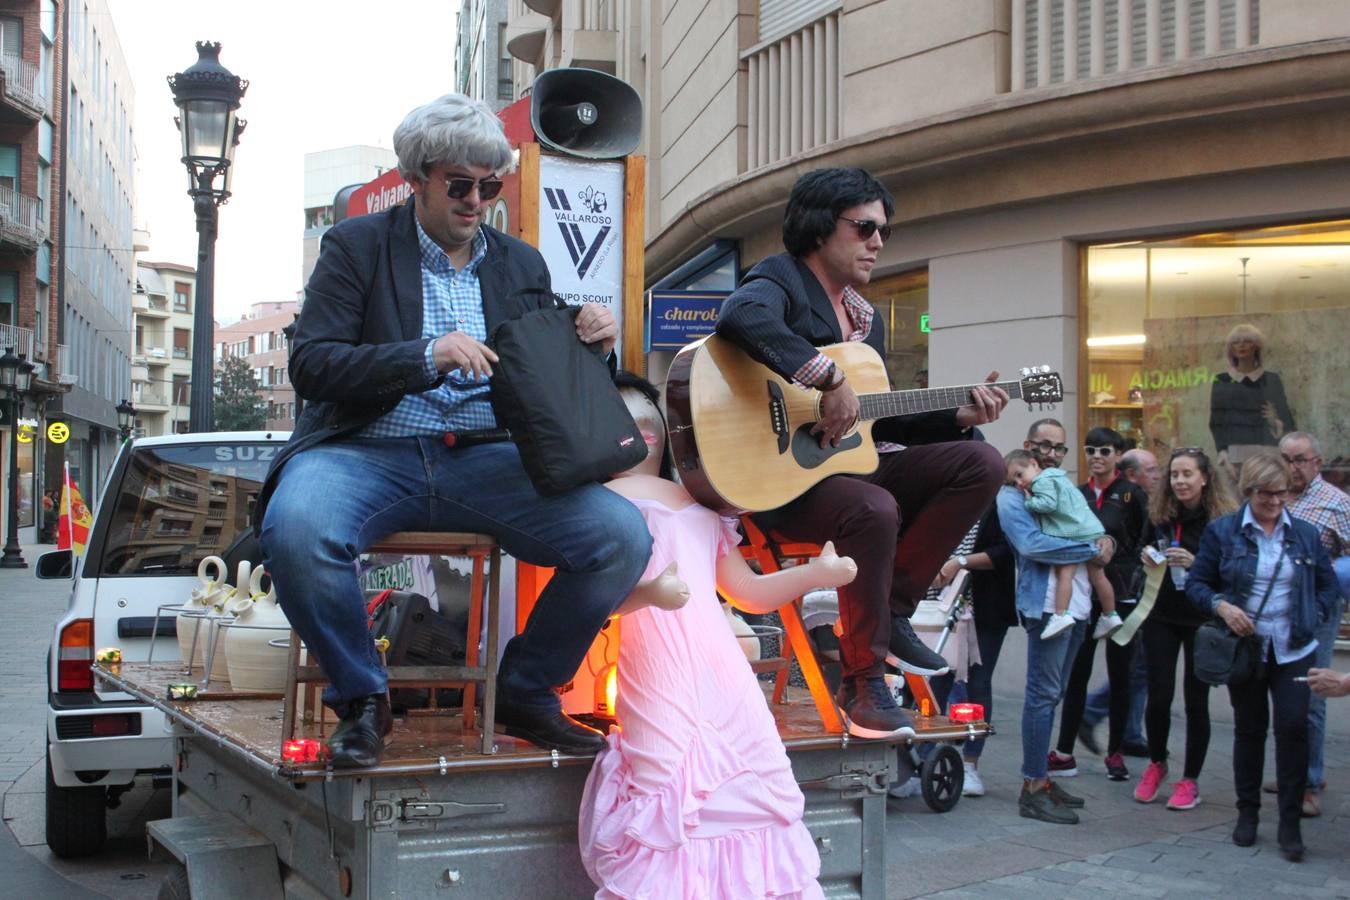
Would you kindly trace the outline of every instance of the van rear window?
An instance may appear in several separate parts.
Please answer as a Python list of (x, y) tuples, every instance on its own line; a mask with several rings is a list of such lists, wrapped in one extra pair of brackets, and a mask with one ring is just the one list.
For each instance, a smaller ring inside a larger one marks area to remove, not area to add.
[(208, 555), (221, 555), (236, 537), (249, 526), (251, 511), (271, 460), (284, 446), (280, 443), (236, 443), (228, 444), (197, 444), (136, 449), (125, 471), (112, 510), (99, 567), (100, 575), (169, 574), (195, 574), (200, 561)]

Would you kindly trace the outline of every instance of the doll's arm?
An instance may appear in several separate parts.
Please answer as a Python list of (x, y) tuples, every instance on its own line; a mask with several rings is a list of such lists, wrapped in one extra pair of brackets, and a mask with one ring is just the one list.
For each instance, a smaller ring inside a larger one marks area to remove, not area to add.
[(645, 582), (639, 582), (615, 611), (615, 615), (625, 615), (647, 607), (654, 607), (670, 611), (679, 610), (690, 600), (690, 592), (687, 584), (678, 577), (676, 562), (672, 562), (664, 571), (655, 578)]
[(716, 576), (718, 590), (735, 608), (752, 613), (766, 613), (777, 609), (794, 598), (813, 588), (835, 588), (849, 583), (856, 577), (857, 567), (851, 558), (836, 555), (832, 542), (827, 542), (819, 556), (808, 563), (765, 575), (755, 573), (737, 551), (723, 554), (717, 563)]

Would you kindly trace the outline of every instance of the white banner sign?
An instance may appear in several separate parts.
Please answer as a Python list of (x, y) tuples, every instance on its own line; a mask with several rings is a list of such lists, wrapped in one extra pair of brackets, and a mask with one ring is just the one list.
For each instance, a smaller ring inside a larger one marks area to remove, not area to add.
[(622, 334), (623, 320), (623, 229), (624, 171), (623, 162), (580, 160), (542, 153), (540, 160), (540, 196), (539, 248), (549, 268), (554, 292), (570, 304), (577, 305), (588, 302), (602, 303), (612, 311)]

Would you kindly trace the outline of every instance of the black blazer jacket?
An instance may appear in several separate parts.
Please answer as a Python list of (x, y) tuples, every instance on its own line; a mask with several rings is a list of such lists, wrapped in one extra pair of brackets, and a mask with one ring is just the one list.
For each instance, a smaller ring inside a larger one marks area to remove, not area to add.
[[(422, 336), (423, 304), (420, 251), (414, 218), (414, 200), (389, 210), (345, 220), (324, 234), (319, 258), (307, 286), (293, 341), (288, 372), (296, 393), (307, 401), (291, 438), (271, 466), (252, 513), (255, 530), (260, 530), (266, 505), (284, 463), (300, 451), (334, 437), (359, 430), (395, 408), (405, 395), (438, 387), (444, 377), (426, 379), (423, 369), (426, 348), (431, 339)], [(487, 252), (478, 270), (488, 336), (500, 324), (530, 311), (555, 305), (549, 273), (540, 253), (528, 244), (483, 225)]]
[[(815, 355), (817, 347), (844, 341), (837, 318), (822, 285), (802, 262), (785, 253), (768, 257), (752, 268), (722, 305), (715, 332), (742, 347), (753, 358), (788, 380)], [(954, 410), (879, 419), (872, 426), (873, 439), (910, 445), (969, 439), (973, 431), (957, 425)], [(885, 359), (884, 321), (881, 316), (875, 316), (865, 342)]]

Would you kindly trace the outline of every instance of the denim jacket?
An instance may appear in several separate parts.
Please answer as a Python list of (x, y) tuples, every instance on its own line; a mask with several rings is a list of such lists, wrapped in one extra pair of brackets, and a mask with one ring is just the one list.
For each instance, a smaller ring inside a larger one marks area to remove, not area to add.
[[(1255, 543), (1241, 532), (1245, 505), (1242, 509), (1211, 522), (1206, 528), (1186, 582), (1186, 598), (1206, 613), (1213, 614), (1220, 600), (1225, 599), (1252, 614), (1260, 600), (1250, 596), (1257, 568), (1258, 551)], [(1326, 621), (1336, 607), (1339, 589), (1329, 557), (1321, 543), (1318, 528), (1303, 520), (1291, 517), (1285, 532), (1286, 561), (1295, 567), (1295, 577), (1291, 587), (1291, 646), (1302, 646), (1313, 640), (1318, 626)]]
[(1095, 542), (1075, 541), (1044, 534), (1034, 516), (1027, 510), (1022, 492), (1011, 486), (1006, 485), (1000, 489), (996, 499), (999, 521), (1008, 543), (1015, 553), (1017, 562), (1016, 603), (1018, 613), (1026, 619), (1040, 620), (1043, 612), (1052, 565), (1081, 563), (1098, 556), (1098, 548)]

